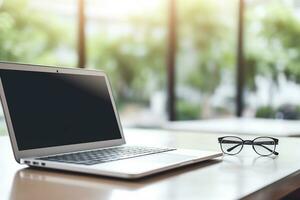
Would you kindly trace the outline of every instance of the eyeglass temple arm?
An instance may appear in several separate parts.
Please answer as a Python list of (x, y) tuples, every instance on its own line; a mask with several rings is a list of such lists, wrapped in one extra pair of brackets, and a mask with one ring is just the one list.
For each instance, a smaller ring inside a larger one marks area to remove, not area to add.
[[(270, 149), (267, 147), (261, 144), (265, 144), (269, 142), (259, 142), (255, 143), (257, 142), (253, 143), (253, 145), (258, 145), (266, 149), (270, 152), (274, 153), (275, 155), (279, 155), (279, 153), (275, 151), (274, 152)], [(226, 150), (229, 152), (233, 150), (239, 146), (244, 144), (242, 143), (240, 143)], [(227, 141), (224, 143), (236, 143), (235, 141), (229, 142), (231, 141)]]
[(239, 141), (225, 140), (221, 140), (223, 139), (219, 138), (219, 143), (222, 144), (220, 143), (227, 144), (236, 144), (236, 143), (238, 144), (226, 150), (229, 152), (236, 148), (237, 147), (243, 144), (244, 143), (242, 143)]
[(242, 143), (240, 143), (232, 147), (227, 149), (228, 153), (229, 152), (233, 150), (239, 146), (244, 144)]
[[(262, 144), (270, 144), (270, 142), (268, 141), (264, 142), (254, 142), (253, 145), (258, 145), (266, 149), (271, 152), (272, 152), (276, 155), (280, 155), (279, 154), (277, 151), (273, 151), (267, 147)], [(279, 143), (274, 143), (277, 144)]]
[(221, 143), (230, 144), (238, 144), (226, 150), (227, 151), (229, 152), (241, 145), (244, 143), (240, 141), (225, 140), (220, 140), (219, 138), (219, 142)]

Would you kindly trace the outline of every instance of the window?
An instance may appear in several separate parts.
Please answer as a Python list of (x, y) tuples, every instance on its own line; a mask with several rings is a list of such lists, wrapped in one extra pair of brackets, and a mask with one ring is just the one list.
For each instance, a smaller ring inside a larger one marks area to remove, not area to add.
[[(300, 39), (300, 5), (298, 0), (280, 0), (276, 1), (242, 0), (221, 1), (215, 0), (93, 0), (4, 0), (0, 6), (0, 60), (72, 67), (78, 66), (103, 70), (109, 74), (123, 126), (158, 127), (170, 118), (173, 112), (169, 111), (167, 105), (175, 105), (176, 120), (188, 120), (227, 117), (233, 117), (238, 107), (243, 107), (235, 100), (241, 96), (244, 102), (243, 116), (250, 117), (300, 119)], [(242, 22), (244, 29), (244, 40), (238, 42), (239, 14), (240, 10), (244, 11), (244, 18)], [(245, 50), (241, 57), (245, 60), (243, 66), (237, 66), (238, 44), (243, 44)], [(236, 79), (237, 75), (244, 78), (245, 84), (238, 92)], [(239, 10), (240, 1), (245, 3), (244, 9)], [(84, 18), (80, 18), (79, 8), (84, 11)], [(175, 74), (170, 69), (174, 60)], [(174, 85), (169, 83), (170, 77), (175, 80)], [(79, 19), (83, 19), (84, 24), (81, 28)], [(240, 74), (239, 70), (244, 66), (245, 71)], [(81, 38), (86, 46), (80, 45)], [(171, 104), (167, 104), (168, 100), (172, 99)], [(82, 54), (86, 56), (82, 62)], [(172, 4), (175, 8), (173, 14)], [(80, 7), (80, 1), (84, 6)], [(174, 33), (174, 39), (170, 33)]]
[(76, 65), (76, 0), (47, 0), (43, 1), (33, 0), (10, 0), (8, 1), (4, 1), (0, 7), (0, 60), (22, 62), (35, 64), (54, 65), (58, 64), (61, 66), (72, 66)]
[(246, 73), (247, 79), (245, 91), (246, 107), (244, 111), (244, 116), (249, 116), (267, 118), (294, 119), (300, 119), (300, 72), (299, 68), (300, 62), (300, 42), (299, 38), (300, 34), (300, 7), (298, 1), (263, 1), (253, 0), (246, 3), (246, 16), (245, 25), (246, 29), (245, 36), (245, 49)]
[(152, 1), (144, 0), (137, 1), (133, 0), (86, 0), (87, 28), (87, 59), (89, 67), (104, 70), (109, 74), (123, 124), (129, 126), (157, 126), (166, 120), (165, 96), (166, 80), (166, 66), (165, 62), (166, 52), (166, 5), (167, 1), (156, 0)]
[(235, 107), (234, 103), (235, 93), (236, 38), (237, 18), (237, 1), (226, 1), (226, 2), (215, 0), (178, 0), (178, 35), (177, 68), (177, 85), (176, 89), (177, 93), (177, 98), (176, 107), (178, 120), (197, 119), (234, 116)]

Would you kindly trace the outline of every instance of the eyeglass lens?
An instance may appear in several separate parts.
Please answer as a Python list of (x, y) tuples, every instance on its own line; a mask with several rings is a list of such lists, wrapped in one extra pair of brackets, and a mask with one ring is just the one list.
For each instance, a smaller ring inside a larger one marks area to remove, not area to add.
[(243, 145), (243, 140), (237, 137), (229, 136), (224, 138), (223, 138), (221, 142), (221, 148), (223, 152), (230, 155), (234, 155), (239, 153), (242, 149)]
[(258, 137), (260, 138), (256, 138), (253, 142), (253, 147), (257, 154), (258, 153), (260, 155), (265, 155), (263, 156), (271, 155), (275, 150), (275, 142), (272, 138), (262, 137)]

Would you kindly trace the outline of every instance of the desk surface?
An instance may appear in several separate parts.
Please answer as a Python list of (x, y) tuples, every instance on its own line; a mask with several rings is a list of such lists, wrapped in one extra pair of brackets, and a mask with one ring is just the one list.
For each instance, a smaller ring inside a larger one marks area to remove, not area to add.
[(164, 125), (163, 128), (171, 130), (181, 130), (199, 132), (215, 133), (224, 134), (231, 134), (254, 135), (266, 135), (278, 137), (283, 136), (296, 137), (300, 136), (300, 120), (288, 120), (270, 119), (248, 118), (226, 118), (224, 119), (215, 119), (201, 120), (183, 121), (169, 122)]
[[(186, 167), (173, 170), (135, 181), (129, 181), (74, 173), (70, 173), (51, 170), (43, 170), (27, 168), (18, 164), (14, 161), (8, 138), (8, 136), (0, 137), (0, 191), (1, 199), (26, 199), (30, 200), (35, 199), (97, 199), (172, 199), (198, 199), (201, 197), (204, 199), (234, 199), (244, 197), (249, 198), (262, 199), (278, 197), (285, 195), (300, 186), (300, 173), (295, 172), (300, 168), (300, 139), (296, 138), (280, 138), (280, 142), (278, 150), (280, 155), (274, 158), (257, 156), (253, 151), (251, 147), (244, 148), (243, 153), (238, 156), (225, 156), (215, 160), (209, 161)], [(130, 129), (125, 131), (125, 135), (129, 144), (145, 144), (147, 145), (160, 144), (164, 146), (171, 146), (181, 148), (191, 148), (207, 150), (218, 150), (217, 135), (213, 134), (202, 134), (196, 133), (149, 130)]]

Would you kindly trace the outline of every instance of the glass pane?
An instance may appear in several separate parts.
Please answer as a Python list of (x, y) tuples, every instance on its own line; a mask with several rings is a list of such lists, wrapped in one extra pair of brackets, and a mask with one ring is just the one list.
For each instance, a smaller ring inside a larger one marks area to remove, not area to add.
[(266, 118), (295, 119), (300, 119), (300, 67), (300, 42), (299, 38), (300, 34), (300, 8), (299, 1), (290, 0), (268, 1), (248, 0), (246, 6), (246, 20), (245, 57), (247, 73), (247, 79), (245, 91), (246, 108), (243, 116), (253, 117)]
[(177, 63), (177, 112), (179, 120), (196, 119), (219, 117), (228, 117), (234, 115), (235, 82), (236, 44), (237, 14), (237, 7), (238, 3), (236, 0), (230, 1), (206, 0), (178, 0), (178, 40)]
[(7, 1), (1, 1), (0, 12), (0, 60), (5, 61), (10, 61), (30, 63), (34, 64), (53, 65), (59, 64), (61, 66), (65, 65), (70, 66), (75, 66), (76, 62), (76, 9), (76, 0), (46, 0), (42, 1), (36, 0), (9, 0)]
[(166, 34), (167, 30), (166, 21), (166, 1), (156, 0), (152, 1), (144, 0), (137, 1), (133, 0), (87, 0), (87, 15), (88, 67), (104, 70), (109, 75), (112, 85), (123, 124), (129, 126), (157, 126), (166, 120), (165, 106), (166, 70), (165, 64), (166, 50)]

